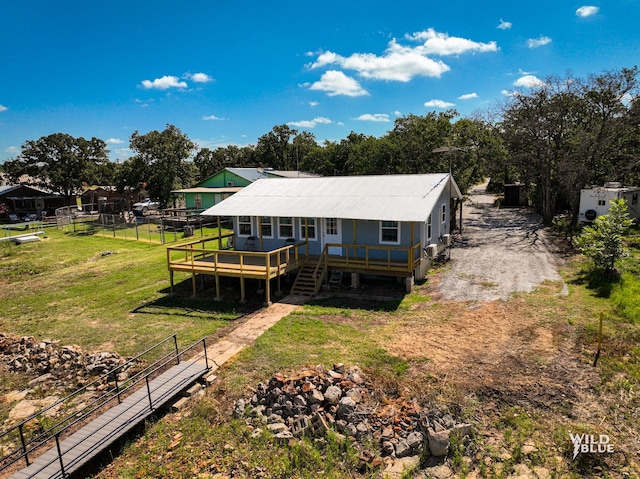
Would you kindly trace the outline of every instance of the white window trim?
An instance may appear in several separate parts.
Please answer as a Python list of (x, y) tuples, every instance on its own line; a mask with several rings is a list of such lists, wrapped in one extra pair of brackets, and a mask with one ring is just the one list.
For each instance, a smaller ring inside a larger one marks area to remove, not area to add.
[(440, 211), (441, 223), (445, 224), (446, 223), (447, 213), (447, 204), (445, 203), (444, 202), (441, 206)]
[(276, 223), (278, 239), (286, 239), (290, 237), (294, 237), (295, 231), (295, 219), (292, 217), (285, 217), (287, 218), (291, 218), (291, 225), (290, 223), (292, 233), (291, 236), (282, 236), (280, 233), (280, 222), (281, 218), (286, 218), (284, 217), (277, 217), (277, 219)]
[(430, 244), (433, 236), (433, 226), (432, 215), (429, 215), (427, 219), (426, 226), (427, 245), (428, 244)]
[[(317, 241), (318, 233), (318, 224), (319, 222), (317, 218), (309, 218), (309, 219), (314, 221), (313, 227), (314, 235), (313, 237), (309, 237), (308, 240), (311, 241)], [(305, 218), (299, 218), (299, 230), (300, 236), (299, 236), (301, 240), (307, 240), (305, 233), (304, 235)]]
[[(398, 245), (401, 243), (401, 223), (398, 221), (393, 221), (398, 225), (396, 226), (397, 232), (397, 241), (383, 241), (382, 237), (383, 225), (383, 221), (379, 221), (379, 244)], [(389, 227), (386, 228), (389, 229)]]
[(270, 224), (271, 226), (271, 235), (262, 235), (262, 227), (265, 223), (261, 219), (266, 217), (261, 216), (258, 220), (259, 222), (260, 230), (259, 232), (262, 238), (271, 239), (275, 238), (274, 237), (274, 218), (272, 217), (267, 217), (266, 218), (270, 218), (271, 222)]
[(240, 237), (245, 237), (256, 236), (252, 233), (254, 233), (254, 228), (253, 219), (250, 215), (249, 218), (250, 230), (250, 234), (241, 234), (240, 231), (240, 216), (237, 216), (237, 236)]

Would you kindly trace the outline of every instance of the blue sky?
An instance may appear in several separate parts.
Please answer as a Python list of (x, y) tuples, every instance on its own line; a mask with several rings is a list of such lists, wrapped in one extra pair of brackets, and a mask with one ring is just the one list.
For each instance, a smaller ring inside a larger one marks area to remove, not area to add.
[(256, 144), (259, 137), (281, 123), (314, 133), (318, 142), (343, 140), (351, 131), (380, 137), (392, 129), (395, 117), (456, 108), (463, 117), (494, 106), (515, 89), (528, 88), (550, 75), (564, 76), (567, 71), (578, 77), (636, 65), (640, 61), (639, 0), (613, 0), (594, 4), (560, 0), (528, 2), (494, 1), (351, 1), (293, 2), (249, 0), (128, 1), (0, 0), (0, 162), (18, 155), (24, 142), (59, 132), (86, 138), (97, 137), (107, 141), (111, 159), (128, 159), (130, 134), (163, 129), (173, 123), (201, 147)]

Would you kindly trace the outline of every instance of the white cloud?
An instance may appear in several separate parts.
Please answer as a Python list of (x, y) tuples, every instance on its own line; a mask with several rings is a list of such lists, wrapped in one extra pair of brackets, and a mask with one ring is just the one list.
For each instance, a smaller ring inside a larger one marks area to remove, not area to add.
[(123, 144), (125, 143), (124, 140), (116, 138), (110, 138), (105, 142), (108, 144), (115, 144), (113, 145)]
[(190, 78), (193, 81), (197, 83), (207, 83), (213, 81), (213, 78), (208, 75), (205, 73), (194, 73), (196, 74), (191, 74), (186, 77)]
[(202, 120), (209, 121), (221, 121), (224, 119), (219, 117), (218, 117), (215, 115), (207, 115), (209, 116), (204, 116), (203, 115)]
[(8, 107), (4, 106), (5, 105), (0, 104), (0, 112), (3, 112), (8, 110)]
[(355, 120), (363, 121), (380, 122), (389, 122), (390, 120), (389, 115), (387, 114), (383, 114), (378, 113), (374, 114), (363, 114), (358, 117), (355, 118)]
[(524, 75), (514, 82), (514, 86), (518, 87), (533, 88), (538, 88), (546, 85), (545, 83), (534, 75)]
[(129, 148), (118, 148), (114, 150), (113, 149), (112, 154), (114, 154), (119, 158), (126, 158), (132, 155), (132, 150)]
[(451, 37), (447, 34), (437, 32), (431, 28), (425, 31), (405, 35), (404, 39), (414, 43), (420, 41), (420, 45), (404, 45), (394, 39), (389, 42), (382, 56), (372, 53), (355, 53), (346, 57), (330, 51), (320, 53), (315, 61), (307, 66), (312, 69), (332, 65), (337, 65), (345, 69), (354, 70), (361, 76), (368, 79), (408, 82), (417, 76), (438, 77), (450, 70), (449, 66), (441, 60), (435, 60), (429, 56), (459, 55), (466, 53), (498, 51), (496, 42), (482, 43), (458, 37)]
[(498, 24), (497, 28), (503, 30), (511, 29), (512, 27), (512, 23), (510, 22), (505, 21), (501, 19), (499, 25)]
[(529, 39), (527, 42), (528, 47), (531, 48), (537, 48), (548, 44), (552, 42), (551, 38), (547, 36), (540, 36), (539, 38), (533, 39)]
[(315, 101), (310, 101), (308, 102), (309, 106), (314, 107), (319, 105), (319, 102)]
[(326, 52), (320, 55), (317, 60), (309, 67), (316, 68), (331, 64), (337, 64), (343, 68), (357, 71), (364, 78), (407, 82), (416, 76), (440, 77), (440, 75), (451, 68), (445, 63), (428, 58), (413, 49), (400, 46), (393, 41), (383, 57), (373, 54), (354, 54), (349, 57), (343, 57), (331, 52)]
[(7, 153), (11, 155), (18, 155), (21, 151), (22, 150), (18, 147), (14, 146), (11, 146), (3, 150)]
[(580, 17), (588, 17), (597, 14), (599, 11), (599, 7), (595, 6), (582, 6), (576, 10), (576, 15)]
[(324, 117), (317, 117), (312, 120), (306, 120), (290, 122), (287, 124), (294, 126), (304, 128), (313, 128), (319, 124), (330, 124), (333, 122), (329, 119)]
[(183, 81), (180, 81), (178, 77), (166, 75), (160, 78), (154, 79), (153, 81), (147, 80), (142, 80), (142, 85), (147, 89), (154, 89), (165, 90), (171, 88), (187, 88), (187, 83)]
[(459, 37), (450, 37), (449, 34), (436, 32), (432, 27), (427, 30), (422, 32), (418, 32), (406, 37), (411, 40), (418, 41), (424, 41), (424, 44), (416, 48), (424, 54), (432, 54), (444, 56), (447, 55), (458, 55), (471, 52), (494, 52), (498, 50), (496, 42), (483, 43)]
[(327, 91), (329, 96), (343, 95), (352, 97), (369, 95), (369, 92), (362, 88), (359, 82), (340, 71), (333, 70), (329, 70), (322, 75), (320, 80), (312, 84), (309, 88), (311, 90)]
[(473, 92), (473, 93), (464, 94), (458, 97), (459, 100), (467, 100), (471, 99), (478, 98), (478, 97), (477, 93)]
[(448, 108), (455, 106), (455, 105), (456, 104), (437, 99), (433, 99), (424, 103), (425, 108), (426, 107), (432, 107), (439, 108), (443, 109)]

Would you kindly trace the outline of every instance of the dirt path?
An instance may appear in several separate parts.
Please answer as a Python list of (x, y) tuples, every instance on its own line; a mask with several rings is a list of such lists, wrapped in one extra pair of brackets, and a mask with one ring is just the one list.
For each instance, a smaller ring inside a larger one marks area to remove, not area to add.
[(473, 188), (463, 209), (463, 233), (451, 251), (450, 271), (442, 277), (438, 290), (443, 299), (465, 301), (484, 301), (508, 298), (515, 291), (529, 292), (545, 281), (561, 281), (557, 271), (558, 256), (553, 254), (554, 246), (543, 231), (540, 217), (529, 210), (521, 208), (498, 208), (494, 206), (495, 196), (486, 194), (486, 184)]

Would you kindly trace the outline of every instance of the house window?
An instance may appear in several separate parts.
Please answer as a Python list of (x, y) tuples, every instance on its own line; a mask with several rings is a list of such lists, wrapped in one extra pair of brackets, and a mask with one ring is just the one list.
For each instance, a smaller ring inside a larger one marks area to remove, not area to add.
[(337, 235), (338, 233), (338, 222), (337, 218), (326, 218), (326, 234), (329, 235)]
[(253, 233), (252, 230), (251, 216), (238, 216), (238, 236), (252, 236)]
[(606, 202), (605, 204), (605, 200), (598, 200), (598, 206), (605, 206)]
[(638, 203), (638, 194), (636, 193), (632, 195), (632, 198), (631, 205), (637, 205)]
[(302, 218), (300, 221), (300, 238), (303, 239), (316, 240), (316, 233), (315, 218)]
[(293, 221), (291, 217), (280, 217), (278, 225), (279, 229), (278, 233), (280, 238), (288, 238), (293, 237)]
[(400, 234), (399, 223), (396, 221), (380, 221), (380, 243), (393, 244), (400, 244)]
[(196, 194), (195, 196), (194, 203), (194, 207), (197, 209), (201, 209), (202, 207), (202, 195), (200, 194)]
[(261, 217), (261, 233), (262, 237), (270, 238), (274, 238), (273, 237), (272, 218), (270, 217)]
[(447, 217), (446, 204), (445, 202), (442, 206), (441, 213), (441, 219), (442, 223), (446, 223)]
[(429, 217), (427, 219), (427, 224), (426, 222), (427, 228), (427, 234), (426, 234), (428, 242), (429, 244), (432, 237), (432, 217), (430, 214)]

